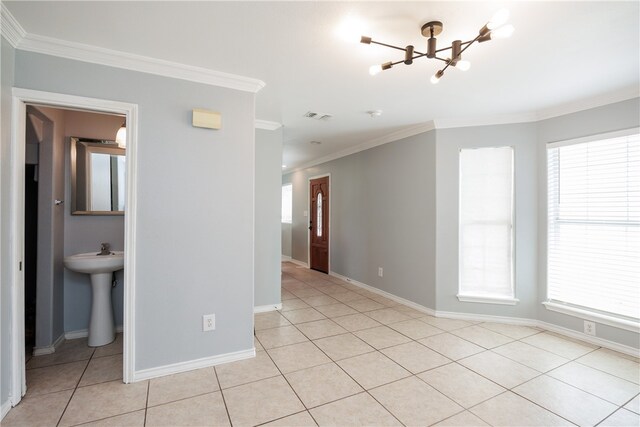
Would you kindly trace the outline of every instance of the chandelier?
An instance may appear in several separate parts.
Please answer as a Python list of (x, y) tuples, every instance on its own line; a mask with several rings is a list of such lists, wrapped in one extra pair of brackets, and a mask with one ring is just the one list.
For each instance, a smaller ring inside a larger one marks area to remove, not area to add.
[[(415, 59), (423, 57), (440, 60), (445, 63), (444, 67), (436, 72), (431, 78), (431, 83), (437, 84), (444, 73), (450, 66), (465, 71), (469, 69), (470, 63), (462, 59), (462, 53), (476, 42), (480, 43), (494, 39), (510, 37), (514, 30), (513, 25), (504, 25), (509, 17), (509, 13), (505, 8), (495, 14), (488, 23), (481, 28), (478, 35), (473, 39), (468, 41), (454, 40), (450, 46), (438, 49), (436, 36), (442, 32), (443, 24), (439, 21), (429, 21), (421, 27), (421, 34), (427, 38), (427, 50), (425, 54), (415, 50), (413, 45), (409, 45), (404, 48), (376, 41), (366, 36), (361, 36), (360, 42), (366, 44), (375, 44), (398, 50), (404, 51), (404, 59), (394, 62), (387, 62), (380, 65), (374, 65), (369, 70), (370, 75), (375, 75), (382, 71), (387, 70), (401, 63), (411, 65)], [(446, 58), (443, 54), (450, 50), (451, 51)]]

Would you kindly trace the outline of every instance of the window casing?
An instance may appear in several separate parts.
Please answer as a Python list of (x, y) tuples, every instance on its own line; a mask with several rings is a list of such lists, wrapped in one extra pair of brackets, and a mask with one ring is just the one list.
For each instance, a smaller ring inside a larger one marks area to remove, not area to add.
[(547, 308), (556, 307), (572, 309), (582, 317), (584, 313), (593, 313), (597, 320), (618, 319), (619, 323), (608, 323), (616, 326), (637, 323), (640, 316), (640, 135), (636, 132), (629, 135), (610, 137), (602, 136), (589, 141), (570, 141), (551, 144), (547, 148), (548, 191)]
[(513, 192), (514, 180), (513, 147), (492, 147), (460, 150), (459, 235), (459, 292), (458, 297), (461, 301), (515, 304), (513, 256)]
[(291, 224), (292, 222), (292, 184), (286, 184), (282, 186), (282, 197), (281, 218), (281, 222)]

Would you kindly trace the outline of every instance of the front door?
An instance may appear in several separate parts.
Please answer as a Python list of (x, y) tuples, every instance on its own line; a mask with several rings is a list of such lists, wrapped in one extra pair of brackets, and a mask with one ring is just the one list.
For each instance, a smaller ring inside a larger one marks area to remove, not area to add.
[(310, 208), (310, 222), (309, 226), (310, 234), (310, 268), (316, 270), (326, 273), (330, 272), (329, 271), (329, 176), (310, 180), (311, 207)]

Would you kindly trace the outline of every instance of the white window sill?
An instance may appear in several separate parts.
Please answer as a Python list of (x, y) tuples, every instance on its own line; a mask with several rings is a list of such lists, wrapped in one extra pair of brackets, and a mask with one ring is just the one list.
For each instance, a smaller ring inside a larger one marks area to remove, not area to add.
[(542, 303), (548, 310), (588, 320), (637, 333), (640, 332), (640, 322), (631, 320), (624, 319), (591, 310), (584, 308), (580, 308), (565, 304), (549, 301), (547, 301)]
[(458, 300), (462, 302), (483, 303), (488, 304), (511, 305), (515, 305), (519, 303), (519, 299), (514, 298), (510, 297), (491, 297), (487, 296), (467, 295), (458, 294), (457, 296)]

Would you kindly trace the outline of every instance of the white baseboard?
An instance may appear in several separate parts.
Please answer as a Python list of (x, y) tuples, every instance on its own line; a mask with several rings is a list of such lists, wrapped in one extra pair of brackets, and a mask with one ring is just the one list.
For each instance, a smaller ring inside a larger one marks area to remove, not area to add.
[(537, 327), (541, 329), (557, 333), (572, 338), (576, 339), (636, 357), (640, 357), (640, 350), (633, 347), (621, 344), (601, 338), (593, 336), (535, 319), (465, 313), (455, 312), (439, 311), (426, 307), (360, 282), (334, 272), (329, 272), (330, 275), (341, 279), (354, 285), (393, 300), (430, 315), (437, 317), (465, 320), (480, 322), (488, 322), (512, 324), (516, 325)]
[(254, 313), (260, 313), (274, 311), (283, 309), (282, 308), (282, 303), (278, 303), (280, 304), (272, 304), (268, 305), (256, 306), (254, 308)]
[(11, 399), (8, 398), (5, 402), (3, 402), (0, 408), (0, 421), (3, 419), (10, 410), (12, 407), (11, 403)]
[(502, 316), (487, 315), (467, 313), (454, 312), (440, 311), (436, 311), (434, 316), (438, 317), (463, 320), (474, 321), (500, 323), (510, 324), (524, 326), (529, 326), (538, 327), (538, 321), (533, 319)]
[(621, 344), (597, 337), (556, 325), (541, 321), (537, 321), (538, 327), (553, 332), (593, 344), (598, 346), (607, 348), (615, 351), (633, 356), (637, 358), (640, 357), (640, 350), (633, 347)]
[[(64, 337), (66, 340), (70, 340), (83, 338), (88, 337), (88, 329), (83, 329), (81, 330), (80, 330), (65, 332)], [(116, 333), (120, 333), (123, 332), (123, 325), (120, 325), (116, 326)]]
[(283, 262), (291, 262), (292, 259), (291, 256), (283, 255), (282, 254), (281, 258)]
[(255, 347), (251, 349), (209, 357), (183, 362), (146, 369), (134, 372), (133, 377), (133, 382), (145, 380), (194, 370), (213, 366), (225, 363), (248, 359), (256, 356)]
[(308, 264), (304, 262), (291, 258), (287, 261), (305, 268), (309, 268)]
[(395, 295), (390, 293), (371, 286), (331, 271), (329, 275), (333, 276), (359, 287), (387, 298), (429, 315), (435, 316), (435, 311), (432, 309)]
[(32, 351), (33, 356), (38, 356), (50, 354), (54, 353), (65, 340), (65, 334), (61, 334), (55, 341), (52, 345), (43, 347), (34, 347), (33, 352)]

